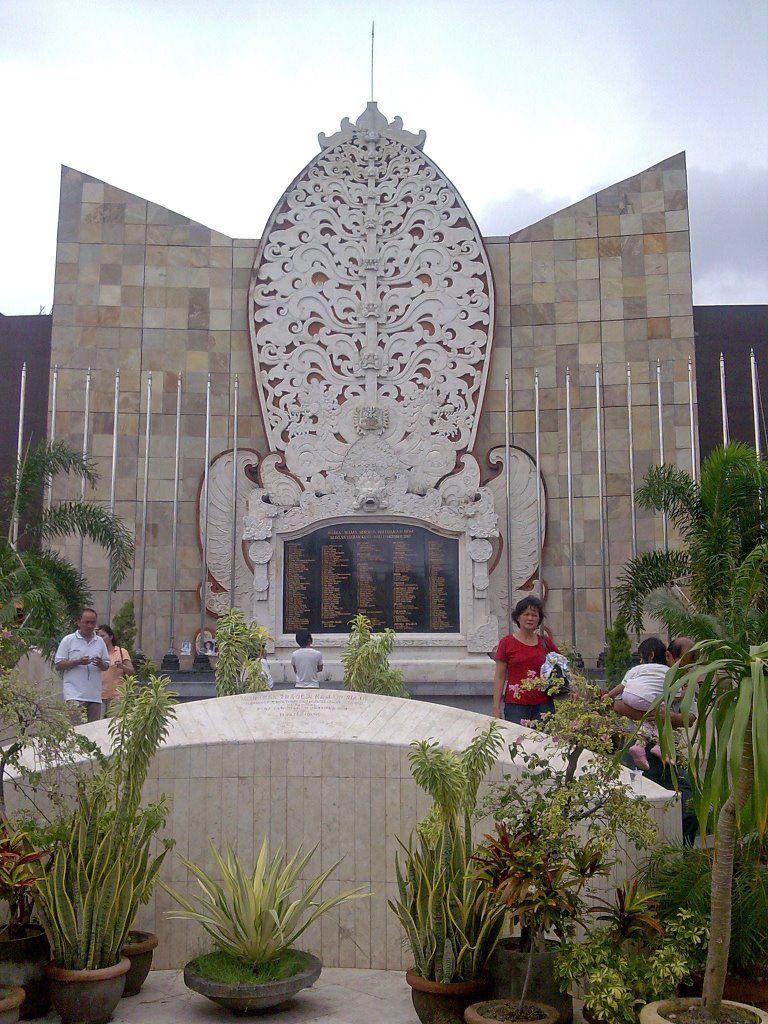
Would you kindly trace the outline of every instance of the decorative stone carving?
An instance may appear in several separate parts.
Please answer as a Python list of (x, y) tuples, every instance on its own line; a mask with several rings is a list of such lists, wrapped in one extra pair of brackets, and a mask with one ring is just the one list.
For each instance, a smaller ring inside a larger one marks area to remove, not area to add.
[(499, 625), (496, 617), (492, 616), (486, 621), (480, 624), (467, 638), (467, 646), (469, 651), (475, 653), (489, 653), (495, 650), (499, 640)]
[(492, 449), (488, 457), (490, 465), (499, 468), (498, 474), (484, 486), (493, 494), (495, 507), (500, 511), (501, 554), (491, 578), (491, 607), (500, 619), (506, 619), (506, 609), (513, 606), (525, 593), (522, 589), (536, 574), (538, 566), (537, 508), (536, 490), (537, 484), (541, 490), (542, 504), (541, 534), (543, 543), (546, 537), (545, 497), (543, 483), (537, 473), (534, 460), (524, 451), (515, 447), (510, 448), (510, 488), (512, 531), (511, 567), (512, 595), (508, 596), (506, 564), (506, 550), (507, 534), (505, 508), (506, 504), (506, 486), (504, 470), (505, 450), (502, 445)]
[(386, 437), (405, 471), (410, 472), (409, 489), (421, 495), (452, 471), (475, 440), (478, 409), (485, 391), (493, 306), (492, 276), (480, 234), (460, 196), (433, 163), (419, 150), (425, 138), (403, 131), (399, 118), (390, 124), (372, 102), (354, 126), (346, 118), (338, 134), (321, 140), (322, 150), (282, 197), (262, 236), (250, 286), (251, 334), (260, 400), (271, 452), (284, 454), (287, 469), (301, 482), (341, 467), (372, 406), (377, 409), (375, 429)]
[(485, 563), (490, 560), (492, 553), (492, 546), (489, 541), (477, 538), (469, 542), (468, 549), (468, 553), (473, 562), (478, 563)]

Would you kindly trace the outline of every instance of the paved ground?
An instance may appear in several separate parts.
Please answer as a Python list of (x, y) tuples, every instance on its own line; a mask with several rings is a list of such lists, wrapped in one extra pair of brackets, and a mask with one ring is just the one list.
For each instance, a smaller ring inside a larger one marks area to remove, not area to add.
[[(318, 981), (282, 1007), (249, 1018), (271, 1024), (337, 1024), (418, 1024), (403, 972), (324, 968)], [(250, 1019), (236, 1016), (185, 987), (181, 971), (152, 971), (138, 996), (121, 1000), (113, 1017), (114, 1024), (194, 1024), (198, 1022), (227, 1022)], [(60, 1024), (58, 1013), (51, 1012), (43, 1021)]]
[[(324, 968), (318, 981), (282, 1007), (253, 1016), (251, 1020), (274, 1024), (395, 1024), (419, 1024), (403, 972)], [(201, 1021), (211, 1024), (250, 1019), (234, 1016), (224, 1009), (185, 987), (181, 971), (152, 971), (138, 996), (121, 1000), (113, 1017), (113, 1024), (194, 1024)], [(52, 1011), (43, 1021), (60, 1024), (59, 1015)], [(576, 1020), (581, 1021), (581, 1016), (577, 1013)]]

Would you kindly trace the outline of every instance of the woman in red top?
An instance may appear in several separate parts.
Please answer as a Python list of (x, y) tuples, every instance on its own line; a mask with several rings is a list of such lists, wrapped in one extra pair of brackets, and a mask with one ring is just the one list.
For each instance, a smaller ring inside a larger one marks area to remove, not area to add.
[(519, 724), (524, 720), (539, 719), (543, 714), (554, 710), (554, 702), (549, 695), (538, 689), (521, 690), (520, 685), (525, 679), (538, 676), (548, 653), (553, 651), (559, 653), (554, 643), (548, 638), (546, 647), (538, 631), (544, 619), (543, 603), (539, 598), (531, 596), (522, 599), (516, 606), (512, 618), (518, 628), (517, 634), (504, 636), (499, 644), (495, 655), (496, 665), (493, 688), (493, 716)]

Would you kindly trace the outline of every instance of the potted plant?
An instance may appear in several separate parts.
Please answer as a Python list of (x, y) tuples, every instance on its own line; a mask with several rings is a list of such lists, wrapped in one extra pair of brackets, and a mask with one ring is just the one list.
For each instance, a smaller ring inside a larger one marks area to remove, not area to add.
[[(768, 1011), (768, 852), (768, 839), (754, 834), (736, 845), (732, 886), (731, 939), (724, 993), (726, 999), (754, 1005)], [(642, 884), (659, 892), (658, 899), (660, 914), (667, 917), (683, 907), (708, 920), (711, 900), (711, 883), (714, 852), (711, 848), (676, 845), (667, 845), (653, 850), (640, 875)], [(702, 980), (699, 976), (690, 995), (700, 993)]]
[(592, 877), (607, 870), (605, 851), (614, 848), (618, 834), (626, 834), (639, 847), (647, 847), (656, 835), (646, 801), (630, 790), (623, 781), (621, 767), (613, 755), (613, 737), (623, 732), (623, 721), (606, 706), (599, 688), (573, 670), (570, 698), (556, 702), (555, 711), (534, 725), (541, 738), (537, 744), (522, 736), (509, 747), (510, 758), (522, 766), (519, 774), (491, 787), (482, 808), (496, 820), (496, 830), (478, 854), (486, 884), (509, 906), (510, 922), (521, 934), (501, 939), (489, 961), (494, 997), (520, 999), (524, 996), (558, 1007), (563, 1021), (572, 1020), (573, 1009), (570, 995), (560, 993), (553, 969), (559, 943), (572, 935), (586, 908), (581, 895)]
[(248, 872), (230, 846), (224, 856), (211, 842), (211, 847), (222, 882), (216, 881), (198, 866), (182, 857), (182, 861), (196, 880), (202, 892), (189, 899), (163, 882), (163, 886), (182, 909), (169, 912), (169, 917), (199, 922), (212, 940), (213, 950), (197, 957), (184, 967), (184, 981), (189, 988), (240, 1014), (254, 1013), (283, 1003), (303, 988), (311, 986), (320, 975), (322, 963), (315, 955), (292, 948), (295, 942), (314, 921), (327, 911), (349, 900), (369, 895), (358, 889), (317, 902), (316, 897), (339, 861), (306, 883), (301, 895), (294, 895), (301, 876), (317, 847), (303, 855), (300, 849), (289, 861), (280, 849), (271, 860), (265, 838), (252, 871)]
[(266, 627), (247, 622), (242, 612), (232, 608), (218, 619), (216, 630), (216, 644), (218, 655), (215, 670), (216, 691), (218, 697), (241, 693), (266, 691), (268, 686), (261, 664), (261, 653), (268, 639)]
[[(715, 843), (712, 866), (709, 946), (700, 1006), (705, 1021), (720, 1019), (731, 937), (733, 861), (739, 840), (754, 831), (763, 836), (768, 826), (768, 750), (761, 740), (768, 727), (766, 696), (768, 689), (768, 524), (765, 517), (765, 495), (768, 491), (768, 467), (749, 446), (733, 443), (713, 452), (702, 465), (699, 481), (668, 465), (651, 469), (637, 499), (647, 508), (664, 512), (682, 536), (683, 549), (642, 554), (628, 563), (619, 584), (619, 606), (631, 626), (640, 628), (646, 607), (674, 632), (695, 638), (700, 664), (694, 669), (671, 671), (658, 704), (670, 705), (686, 687), (680, 711), (688, 715), (698, 685), (698, 717), (688, 736), (688, 757), (694, 802), (702, 829), (713, 814)], [(662, 754), (674, 758), (674, 735), (666, 716), (660, 724)], [(654, 1005), (652, 1013), (667, 1013)]]
[[(511, 926), (520, 926), (520, 938), (517, 947), (525, 956), (525, 970), (522, 979), (517, 979), (519, 996), (510, 1002), (506, 1020), (531, 1020), (528, 997), (535, 963), (538, 957), (537, 986), (539, 998), (546, 981), (547, 958), (543, 956), (545, 935), (554, 934), (560, 942), (570, 935), (585, 909), (579, 894), (590, 879), (608, 869), (601, 848), (588, 844), (581, 849), (563, 849), (542, 838), (533, 818), (529, 816), (526, 825), (519, 821), (516, 832), (512, 833), (504, 822), (497, 822), (494, 834), (485, 835), (483, 844), (474, 859), (480, 866), (480, 877), (509, 913)], [(572, 1006), (561, 1000), (545, 996), (545, 1005), (553, 1006), (556, 1021), (572, 1017)]]
[(638, 1012), (652, 994), (674, 996), (678, 987), (703, 961), (707, 925), (688, 910), (681, 910), (663, 924), (656, 908), (657, 893), (643, 892), (635, 882), (625, 884), (616, 893), (614, 903), (598, 905), (595, 909), (599, 919), (607, 922), (605, 926), (591, 928), (581, 940), (564, 942), (555, 960), (556, 975), (563, 987), (580, 986), (584, 993), (584, 1017), (592, 1024), (636, 1024)]
[(42, 928), (32, 924), (32, 894), (37, 878), (35, 867), (48, 851), (35, 848), (26, 833), (20, 832), (13, 833), (6, 822), (0, 826), (0, 900), (8, 906), (8, 921), (0, 930), (0, 987), (18, 986), (23, 992), (23, 999), (15, 1019), (28, 1019), (44, 1015), (50, 1006), (48, 983), (44, 973), (44, 967), (49, 955), (48, 943)]
[(399, 899), (387, 901), (402, 926), (415, 966), (405, 974), (420, 1021), (438, 1020), (462, 1024), (464, 1010), (489, 988), (485, 964), (501, 934), (506, 910), (473, 870), (472, 858), (475, 848), (470, 827), (479, 785), (496, 758), (502, 742), (498, 724), (495, 720), (459, 754), (442, 747), (433, 741), (417, 741), (411, 744), (409, 759), (415, 782), (433, 798), (433, 807), (406, 844), (400, 843), (405, 860), (396, 859)]
[(403, 683), (403, 676), (400, 670), (390, 668), (389, 661), (396, 639), (396, 633), (389, 627), (374, 633), (371, 619), (363, 614), (358, 614), (350, 621), (350, 633), (341, 658), (344, 669), (343, 683), (347, 690), (407, 698), (410, 696)]
[(149, 900), (161, 864), (173, 842), (163, 839), (161, 851), (153, 857), (149, 851), (169, 812), (163, 795), (157, 802), (140, 807), (141, 792), (152, 757), (167, 733), (174, 711), (174, 696), (166, 688), (167, 679), (152, 677), (147, 685), (140, 688), (130, 676), (124, 681), (109, 724), (110, 752), (88, 782), (79, 782), (69, 841), (56, 844), (50, 863), (42, 867), (34, 896), (49, 939), (53, 959), (47, 969), (54, 1005), (65, 1023), (108, 1021), (122, 993), (130, 962), (121, 953), (140, 903)]
[[(43, 970), (51, 954), (43, 927), (33, 919), (32, 905), (38, 865), (69, 808), (66, 794), (81, 771), (77, 766), (84, 756), (100, 756), (93, 742), (71, 728), (70, 718), (57, 698), (24, 679), (8, 658), (0, 675), (0, 771), (0, 897), (10, 909), (7, 924), (0, 929), (0, 984), (23, 986), (27, 995), (19, 1013), (22, 1021), (45, 1014), (50, 1004), (49, 987)], [(25, 813), (10, 810), (9, 792), (21, 795)], [(18, 637), (25, 630), (14, 628), (14, 652), (17, 658), (27, 644)]]

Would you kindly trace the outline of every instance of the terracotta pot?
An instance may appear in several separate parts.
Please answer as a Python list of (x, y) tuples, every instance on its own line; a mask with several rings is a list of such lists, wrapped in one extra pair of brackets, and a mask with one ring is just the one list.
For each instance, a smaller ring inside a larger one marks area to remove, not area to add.
[(490, 978), (486, 976), (473, 981), (452, 983), (444, 983), (432, 981), (423, 978), (412, 969), (406, 972), (406, 980), (412, 990), (413, 1005), (421, 1024), (464, 1024), (464, 1013), (467, 1007), (477, 1000), (490, 989)]
[(121, 950), (122, 956), (130, 959), (130, 968), (126, 976), (123, 998), (135, 995), (139, 992), (151, 968), (154, 950), (158, 944), (158, 938), (154, 933), (132, 930), (128, 936), (130, 941), (125, 943)]
[(25, 936), (18, 938), (9, 938), (4, 932), (0, 934), (0, 985), (18, 986), (24, 989), (25, 997), (19, 1011), (19, 1020), (25, 1020), (45, 1016), (50, 1008), (50, 996), (48, 979), (45, 974), (45, 966), (50, 958), (49, 944), (43, 928), (39, 926), (30, 926)]
[(0, 1024), (15, 1024), (19, 1019), (19, 1010), (25, 999), (25, 993), (23, 988), (16, 986), (0, 985)]
[[(464, 1019), (466, 1024), (505, 1024), (514, 1018), (507, 1014), (502, 1016), (502, 1012), (517, 1008), (519, 1000), (501, 1000), (493, 999), (470, 1005), (465, 1011)], [(538, 1008), (541, 1016), (529, 1024), (558, 1024), (560, 1017), (557, 1008), (535, 1001), (526, 1000), (525, 1006)], [(530, 1018), (525, 1018), (527, 1023)]]
[(46, 974), (50, 982), (52, 1004), (62, 1019), (63, 1024), (108, 1024), (123, 992), (126, 975), (130, 967), (129, 958), (122, 958), (119, 963), (107, 968), (92, 970), (71, 970), (58, 967), (52, 962), (46, 966)]
[(762, 979), (758, 980), (728, 976), (725, 981), (724, 994), (726, 999), (747, 1004), (768, 1011), (768, 979)]
[[(528, 954), (519, 950), (520, 939), (506, 936), (497, 945), (490, 957), (487, 966), (492, 979), (491, 996), (500, 999), (520, 999), (528, 965)], [(559, 947), (557, 942), (546, 943), (543, 951), (535, 953), (528, 988), (528, 998), (555, 1007), (559, 1013), (559, 1024), (569, 1024), (573, 1019), (573, 1001), (570, 994), (561, 992), (554, 978), (554, 960)]]
[[(646, 1005), (640, 1012), (640, 1024), (670, 1024), (669, 1014), (683, 1009), (690, 1006), (700, 1005), (701, 999), (697, 998), (681, 998), (658, 1001)], [(750, 1012), (754, 1015), (754, 1024), (768, 1024), (768, 1014), (757, 1008), (729, 1000), (722, 1005)]]
[(321, 974), (322, 964), (320, 959), (309, 953), (292, 949), (291, 952), (304, 959), (304, 967), (300, 972), (285, 979), (257, 984), (229, 984), (210, 980), (200, 975), (193, 966), (194, 961), (187, 964), (184, 969), (184, 981), (187, 987), (237, 1014), (248, 1014), (258, 1012), (284, 1003), (300, 990), (313, 984)]

